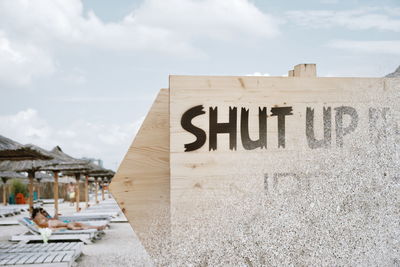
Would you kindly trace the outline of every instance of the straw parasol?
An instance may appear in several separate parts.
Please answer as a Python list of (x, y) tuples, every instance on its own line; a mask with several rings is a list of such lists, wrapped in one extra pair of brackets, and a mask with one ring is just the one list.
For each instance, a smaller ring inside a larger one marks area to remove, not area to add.
[(94, 177), (96, 184), (96, 191), (95, 193), (96, 203), (98, 203), (98, 195), (97, 197), (98, 191), (98, 179), (99, 177), (101, 181), (102, 191), (102, 200), (105, 200), (104, 191), (104, 181), (106, 178), (108, 183), (110, 181), (115, 174), (115, 172), (111, 170), (102, 168), (101, 167), (90, 171), (90, 176)]
[[(111, 170), (106, 169), (97, 165), (93, 163), (89, 163), (88, 165), (90, 169), (81, 173), (85, 175), (85, 194), (86, 198), (85, 199), (86, 203), (86, 207), (88, 207), (88, 200), (87, 195), (88, 197), (88, 190), (87, 192), (88, 187), (89, 177), (93, 177), (94, 178), (95, 186), (95, 202), (99, 204), (98, 197), (98, 191), (99, 183), (98, 179), (100, 178), (101, 182), (103, 177), (111, 178), (113, 177), (115, 173)], [(102, 185), (102, 191), (103, 201), (104, 199), (104, 188)]]
[(0, 134), (0, 161), (7, 160), (35, 160), (40, 159), (45, 160), (52, 159), (52, 156), (45, 151), (41, 150), (37, 150), (36, 147), (22, 145), (17, 142), (5, 137)]
[[(50, 155), (53, 158), (50, 160), (33, 160), (11, 161), (0, 161), (0, 171), (10, 171), (27, 172), (29, 180), (29, 193), (30, 197), (29, 199), (30, 211), (33, 207), (33, 181), (35, 177), (35, 173), (38, 171), (52, 171), (58, 174), (59, 171), (67, 170), (76, 171), (82, 171), (88, 168), (82, 164), (86, 162), (73, 159), (73, 158), (67, 155), (61, 155), (58, 153), (53, 153), (45, 150), (37, 146), (33, 145), (25, 145), (35, 151), (40, 151), (41, 153)], [(58, 180), (55, 176), (55, 183), (57, 186), (56, 192), (58, 193)], [(55, 205), (58, 205), (58, 201), (55, 201)]]
[[(80, 173), (85, 176), (85, 205), (86, 209), (89, 205), (88, 204), (89, 199), (88, 198), (88, 186), (90, 173), (94, 172), (95, 171), (101, 171), (104, 169), (99, 166), (95, 164), (88, 161), (87, 162), (86, 167), (88, 168), (84, 171)], [(79, 179), (77, 175), (70, 171), (66, 171), (68, 172), (63, 172), (63, 174), (68, 175), (75, 175), (76, 178), (78, 182), (78, 178)], [(97, 191), (97, 182), (96, 184), (96, 193)], [(77, 205), (79, 203), (78, 201)], [(96, 198), (97, 200), (97, 195)]]
[(22, 178), (22, 179), (26, 178), (25, 176), (19, 173), (11, 171), (6, 171), (4, 172), (0, 172), (0, 177), (3, 183), (3, 204), (6, 205), (7, 205), (7, 196), (6, 196), (8, 189), (7, 182), (9, 179), (18, 178)]
[(59, 146), (56, 146), (50, 151), (53, 156), (61, 162), (54, 165), (48, 166), (41, 168), (41, 170), (52, 171), (54, 176), (54, 196), (55, 202), (54, 200), (55, 210), (55, 217), (59, 216), (58, 215), (58, 184), (59, 172), (70, 172), (74, 175), (78, 185), (76, 189), (76, 209), (78, 213), (80, 209), (79, 206), (80, 189), (79, 191), (79, 181), (81, 173), (90, 169), (88, 165), (89, 161), (76, 159), (63, 152)]
[[(10, 160), (0, 161), (0, 171), (8, 171), (27, 172), (29, 181), (29, 208), (31, 212), (33, 208), (33, 185), (36, 171), (40, 171), (40, 168), (50, 165), (54, 165), (58, 163), (57, 159), (51, 159), (53, 160), (20, 160), (18, 161), (14, 160)], [(33, 145), (27, 145), (23, 146), (35, 151), (38, 151), (43, 154), (49, 155), (49, 152), (37, 146)]]

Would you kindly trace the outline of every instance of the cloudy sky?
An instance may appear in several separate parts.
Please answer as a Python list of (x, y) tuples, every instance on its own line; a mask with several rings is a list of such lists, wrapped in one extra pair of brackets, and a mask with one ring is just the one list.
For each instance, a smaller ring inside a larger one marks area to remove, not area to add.
[(297, 63), (317, 63), (318, 76), (343, 76), (380, 77), (394, 71), (400, 63), (400, 0), (316, 0), (300, 1), (278, 0), (34, 0), (0, 0), (0, 133), (22, 143), (33, 143), (48, 149), (60, 144), (64, 151), (76, 157), (88, 157), (103, 158), (106, 167), (116, 169), (140, 125), (159, 89), (168, 87), (168, 74), (219, 75), (263, 75), (282, 76)]

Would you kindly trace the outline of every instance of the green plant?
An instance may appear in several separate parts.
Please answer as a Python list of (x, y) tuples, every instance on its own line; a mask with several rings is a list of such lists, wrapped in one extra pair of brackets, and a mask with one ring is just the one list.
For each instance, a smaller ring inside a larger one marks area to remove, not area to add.
[(20, 180), (16, 179), (12, 179), (11, 182), (11, 191), (14, 195), (15, 197), (18, 193), (22, 193), (25, 197), (28, 196), (28, 189), (27, 185), (21, 182)]

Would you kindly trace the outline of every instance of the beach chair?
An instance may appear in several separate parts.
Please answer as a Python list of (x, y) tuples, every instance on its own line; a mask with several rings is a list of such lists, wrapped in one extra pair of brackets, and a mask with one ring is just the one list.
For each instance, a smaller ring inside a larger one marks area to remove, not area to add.
[(64, 267), (70, 267), (74, 262), (82, 253), (83, 243), (79, 242), (68, 242), (66, 243), (51, 243), (45, 244), (41, 243), (37, 244), (22, 244), (0, 243), (0, 266), (21, 266), (28, 267), (39, 266), (43, 267), (47, 266)]
[[(38, 200), (44, 204), (54, 204), (55, 202), (55, 200), (53, 199), (40, 199)], [(64, 199), (58, 199), (58, 203), (63, 203), (64, 201)]]
[[(96, 240), (100, 239), (105, 233), (102, 231), (94, 229), (80, 230), (74, 230), (60, 229), (58, 230), (54, 230), (52, 234), (48, 239), (50, 241), (72, 241), (77, 240), (85, 243), (86, 244), (90, 244)], [(23, 234), (11, 236), (10, 241), (17, 242), (17, 241), (23, 243), (28, 243), (32, 241), (42, 241), (43, 239), (40, 232), (40, 228), (29, 218), (25, 217), (25, 218), (19, 220), (20, 224), (26, 227), (29, 230)]]
[(99, 215), (83, 214), (79, 213), (76, 215), (62, 216), (58, 216), (58, 219), (62, 221), (69, 222), (76, 222), (87, 223), (91, 225), (97, 225), (108, 224), (112, 218), (112, 216), (106, 215)]
[[(29, 211), (29, 205), (27, 204), (9, 204), (6, 206), (2, 206), (4, 207), (15, 208), (22, 212), (27, 211)], [(38, 205), (34, 206), (37, 207), (37, 206)]]
[(21, 213), (22, 212), (18, 209), (13, 207), (4, 206), (0, 208), (0, 217), (7, 217), (16, 215)]

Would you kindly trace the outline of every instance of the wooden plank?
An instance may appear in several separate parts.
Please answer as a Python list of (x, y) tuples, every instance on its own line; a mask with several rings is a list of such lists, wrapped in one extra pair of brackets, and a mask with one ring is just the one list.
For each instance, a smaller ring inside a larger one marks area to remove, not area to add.
[(34, 263), (36, 264), (41, 263), (43, 263), (49, 255), (49, 253), (47, 252), (41, 252), (40, 254), (39, 252), (39, 257), (35, 259)]
[(4, 265), (15, 256), (12, 254), (3, 255), (5, 254), (1, 255), (5, 257), (2, 257), (0, 261), (0, 265)]
[(169, 214), (170, 200), (169, 195), (170, 191), (169, 176), (169, 91), (166, 89), (161, 89), (156, 99), (137, 134), (110, 185), (110, 190), (144, 246), (151, 255), (158, 252), (161, 246), (168, 241), (169, 235)]
[(54, 217), (57, 218), (58, 218), (58, 207), (59, 201), (58, 182), (58, 176), (59, 172), (58, 171), (54, 171), (53, 173), (54, 181), (53, 185), (54, 203)]
[(59, 251), (67, 251), (67, 247), (71, 244), (70, 243), (66, 243), (62, 242), (64, 243), (59, 243), (61, 244), (58, 248)]
[(8, 243), (0, 243), (0, 249), (4, 249), (9, 247), (13, 245), (14, 244)]
[[(292, 76), (297, 77), (316, 77), (316, 64), (299, 64), (294, 67), (293, 74)], [(289, 76), (291, 76), (291, 73), (289, 73)]]
[(10, 254), (0, 253), (0, 263), (1, 261), (2, 260), (6, 258), (9, 257)]
[(35, 253), (24, 262), (27, 264), (32, 264), (37, 261), (35, 260), (40, 257), (42, 254), (40, 253)]
[(33, 256), (34, 256), (34, 253), (25, 253), (20, 255), (23, 256), (14, 264), (24, 264), (27, 260)]
[(23, 258), (23, 255), (16, 253), (18, 254), (13, 254), (12, 253), (13, 257), (9, 259), (9, 260), (5, 263), (9, 265), (13, 265), (17, 262), (22, 258)]
[(59, 252), (55, 258), (54, 258), (52, 262), (56, 263), (61, 262), (62, 262), (64, 258), (67, 253), (68, 252)]
[(61, 242), (59, 243), (48, 243), (52, 245), (51, 247), (50, 245), (47, 251), (61, 251), (64, 246), (65, 248), (65, 244)]
[[(50, 240), (65, 241), (70, 240), (68, 241), (75, 240), (79, 240), (85, 243), (86, 244), (91, 243), (91, 239), (92, 235), (90, 234), (54, 234), (48, 238)], [(42, 241), (42, 237), (41, 236), (29, 235), (14, 235), (16, 236), (11, 236), (10, 241), (23, 241), (27, 242), (32, 241)]]
[(66, 253), (66, 256), (65, 254), (62, 260), (64, 262), (69, 262), (73, 260), (74, 254), (72, 253)]
[(44, 263), (49, 263), (53, 262), (54, 259), (58, 256), (59, 252), (49, 252), (49, 254), (44, 261)]
[(64, 249), (65, 251), (69, 250), (73, 250), (77, 248), (76, 247), (80, 244), (79, 243), (71, 242), (69, 243), (65, 243), (66, 245)]

